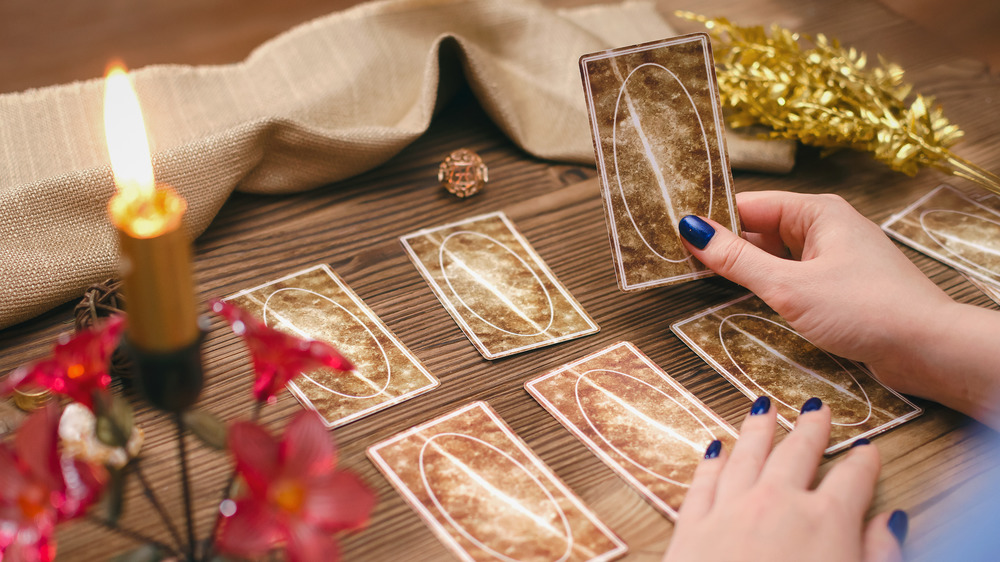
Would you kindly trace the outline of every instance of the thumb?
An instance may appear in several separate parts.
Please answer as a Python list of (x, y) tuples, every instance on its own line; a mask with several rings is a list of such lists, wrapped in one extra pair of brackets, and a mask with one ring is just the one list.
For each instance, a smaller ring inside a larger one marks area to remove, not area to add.
[(733, 233), (714, 221), (693, 215), (689, 215), (682, 218), (679, 224), (679, 232), (687, 248), (695, 258), (720, 275), (749, 289), (753, 292), (762, 296), (768, 292), (776, 289), (787, 276), (788, 269), (795, 266), (796, 262), (775, 257)]
[(903, 560), (901, 545), (906, 535), (908, 524), (905, 512), (898, 510), (891, 513), (881, 513), (870, 520), (865, 529), (863, 544), (863, 561), (868, 562), (897, 562)]

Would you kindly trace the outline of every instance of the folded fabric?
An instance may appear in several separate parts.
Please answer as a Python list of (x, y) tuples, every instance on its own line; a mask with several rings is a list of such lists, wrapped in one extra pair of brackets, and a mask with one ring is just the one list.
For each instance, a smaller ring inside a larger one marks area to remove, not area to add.
[[(651, 3), (631, 3), (555, 11), (531, 2), (511, 0), (394, 0), (367, 4), (303, 24), (267, 42), (240, 63), (218, 66), (151, 66), (132, 72), (143, 108), (158, 182), (174, 186), (189, 202), (184, 228), (193, 239), (205, 229), (233, 189), (274, 194), (310, 189), (364, 172), (391, 158), (425, 131), (435, 111), (464, 78), (491, 119), (522, 149), (541, 158), (593, 164), (594, 157), (577, 66), (579, 55), (606, 48), (667, 37), (674, 33)], [(114, 189), (103, 131), (101, 78), (0, 96), (0, 328), (20, 322), (79, 295), (90, 284), (115, 275), (118, 247), (105, 210)], [(733, 166), (760, 169), (790, 167), (790, 146), (734, 139), (729, 142)]]

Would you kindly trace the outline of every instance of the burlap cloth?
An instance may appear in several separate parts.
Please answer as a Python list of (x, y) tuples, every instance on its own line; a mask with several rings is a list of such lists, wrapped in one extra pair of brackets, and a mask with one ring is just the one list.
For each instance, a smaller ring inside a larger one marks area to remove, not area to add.
[[(369, 170), (389, 159), (426, 131), (434, 111), (464, 78), (489, 116), (522, 149), (540, 158), (593, 164), (594, 156), (578, 69), (580, 54), (670, 36), (674, 33), (650, 2), (556, 11), (528, 2), (509, 0), (395, 0), (368, 4), (306, 23), (265, 43), (242, 62), (221, 66), (151, 66), (133, 72), (153, 151), (157, 181), (174, 186), (190, 203), (184, 226), (192, 239), (204, 230), (232, 191), (277, 194), (314, 188)], [(117, 244), (106, 214), (106, 203), (114, 191), (102, 123), (103, 81), (98, 79), (0, 96), (0, 327), (10, 326), (81, 295), (87, 285), (114, 276), (117, 265)], [(791, 167), (790, 146), (730, 139), (730, 154), (734, 167), (776, 169)]]

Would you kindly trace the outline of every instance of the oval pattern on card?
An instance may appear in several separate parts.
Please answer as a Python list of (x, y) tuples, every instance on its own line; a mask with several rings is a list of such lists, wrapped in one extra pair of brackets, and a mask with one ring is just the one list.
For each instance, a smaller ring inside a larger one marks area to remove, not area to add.
[(696, 465), (708, 444), (717, 437), (688, 407), (661, 390), (633, 376), (613, 370), (595, 369), (583, 373), (578, 377), (575, 389), (576, 399), (581, 413), (592, 430), (606, 445), (631, 464), (655, 478), (684, 487), (688, 487)]
[[(384, 349), (376, 336), (358, 317), (341, 305), (328, 297), (310, 290), (298, 288), (282, 288), (269, 295), (263, 307), (263, 318), (265, 323), (298, 336), (328, 342), (355, 365), (357, 376), (323, 369), (303, 374), (298, 383), (302, 387), (306, 381), (325, 391), (348, 398), (360, 399), (378, 396), (388, 388), (392, 376), (390, 363)], [(278, 317), (283, 318), (295, 326), (291, 331), (285, 322), (276, 321)]]
[(948, 253), (974, 270), (993, 276), (1000, 276), (1000, 222), (965, 212), (941, 209), (922, 212), (920, 216), (921, 225), (925, 232)]
[(755, 392), (770, 396), (796, 413), (805, 401), (815, 395), (831, 406), (833, 425), (846, 426), (861, 425), (871, 417), (872, 403), (866, 392), (842, 360), (817, 347), (793, 330), (772, 320), (749, 314), (733, 314), (723, 319), (719, 327), (719, 335), (724, 351)]
[(537, 336), (549, 329), (554, 319), (554, 308), (551, 297), (543, 282), (530, 265), (509, 247), (492, 237), (477, 232), (459, 231), (446, 236), (439, 249), (439, 265), (446, 283), (457, 301), (470, 314), (498, 331), (517, 336)]
[(425, 491), (439, 512), (458, 533), (481, 549), (502, 560), (515, 561), (522, 557), (537, 557), (539, 553), (558, 554), (549, 560), (566, 560), (573, 551), (573, 534), (565, 513), (550, 492), (523, 464), (501, 449), (476, 437), (455, 433), (440, 433), (427, 440), (420, 451), (419, 468)]
[(634, 68), (622, 84), (616, 104), (612, 143), (617, 187), (629, 219), (645, 246), (663, 260), (676, 263), (692, 258), (681, 243), (673, 226), (685, 215), (711, 216), (714, 192), (710, 145), (697, 106), (684, 85), (672, 71), (659, 64), (647, 63)]

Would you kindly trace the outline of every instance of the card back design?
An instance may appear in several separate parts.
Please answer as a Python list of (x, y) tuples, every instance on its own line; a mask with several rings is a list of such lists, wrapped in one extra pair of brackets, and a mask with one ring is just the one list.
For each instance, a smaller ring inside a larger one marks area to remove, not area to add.
[(523, 236), (501, 211), (409, 234), (400, 239), (408, 255), (438, 299), (485, 358), (493, 359), (595, 333), (600, 329), (570, 293), (562, 285)]
[(818, 397), (830, 407), (832, 416), (831, 445), (826, 449), (827, 455), (846, 448), (857, 439), (871, 437), (916, 417), (923, 411), (899, 394), (881, 384), (861, 364), (832, 355), (818, 348), (795, 331), (777, 314), (756, 296), (750, 295), (710, 309), (672, 325), (673, 332), (707, 362), (752, 400), (761, 395), (767, 395), (777, 409), (779, 423), (791, 430), (802, 404), (811, 397)]
[(320, 369), (305, 373), (287, 384), (291, 393), (306, 407), (319, 413), (327, 428), (337, 427), (435, 388), (439, 382), (351, 289), (347, 284), (326, 265), (318, 265), (257, 287), (241, 291), (224, 299), (242, 307), (277, 329), (302, 337), (323, 341), (332, 345), (355, 365), (356, 370), (346, 374), (326, 369)]
[(606, 527), (526, 445), (485, 402), (475, 402), (368, 448), (369, 457), (444, 543), (464, 561), (505, 560), (596, 561), (613, 560), (628, 551), (626, 545)]
[(679, 219), (691, 214), (710, 217), (734, 232), (740, 232), (711, 45), (708, 34), (698, 33), (661, 41), (584, 55), (580, 62), (615, 267), (619, 287), (626, 292), (705, 277), (714, 274), (691, 256), (683, 245), (678, 232)]
[(921, 252), (981, 280), (994, 285), (1000, 285), (1000, 212), (995, 199), (986, 199), (982, 202), (977, 202), (945, 183), (937, 188), (885, 222), (882, 227), (887, 234)]
[(736, 430), (675, 381), (630, 342), (620, 342), (528, 382), (524, 386), (536, 400), (611, 468), (636, 489), (655, 507), (674, 521), (697, 467), (710, 443), (718, 438), (730, 449), (738, 437)]

